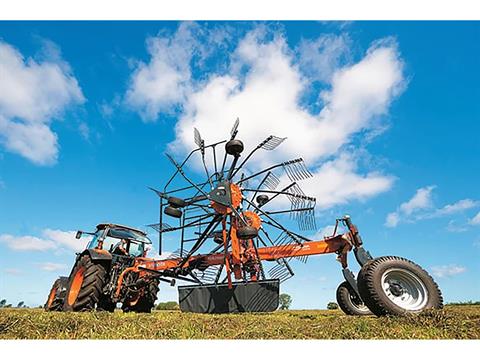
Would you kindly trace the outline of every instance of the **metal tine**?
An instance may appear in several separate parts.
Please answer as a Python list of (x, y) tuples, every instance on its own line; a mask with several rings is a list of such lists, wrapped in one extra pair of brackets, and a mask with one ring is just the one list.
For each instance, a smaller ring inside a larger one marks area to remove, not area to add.
[(313, 176), (307, 168), (302, 158), (286, 161), (282, 165), (287, 175), (291, 181), (298, 181), (303, 180), (309, 178)]
[(277, 148), (281, 143), (287, 139), (285, 136), (285, 138), (281, 138), (273, 135), (271, 135), (265, 139), (262, 143), (260, 143), (258, 147), (268, 151), (271, 151)]
[(165, 231), (173, 228), (170, 224), (166, 223), (155, 223), (157, 224), (152, 224), (146, 225), (149, 227), (157, 231), (158, 232), (163, 232)]
[(178, 163), (169, 153), (165, 153), (165, 154), (167, 157), (178, 170), (182, 169), (181, 168), (181, 167)]
[(230, 133), (231, 135), (231, 139), (234, 139), (238, 131), (239, 123), (239, 119), (238, 116), (232, 128)]
[(208, 282), (213, 282), (216, 276), (219, 269), (219, 267), (217, 266), (212, 266), (202, 271), (196, 268), (194, 271), (200, 279), (205, 280)]
[[(193, 186), (196, 190), (204, 195), (207, 195), (199, 185), (191, 181), (189, 177), (186, 176), (181, 165), (180, 166), (177, 162), (170, 154), (166, 153), (165, 154), (167, 157), (177, 169), (177, 172), (180, 173), (183, 178)], [(209, 180), (211, 181), (210, 177)]]
[(316, 202), (315, 198), (306, 196), (301, 188), (296, 184), (287, 191), (292, 195), (287, 195), (287, 196), (291, 202), (291, 210), (310, 209), (303, 211), (292, 211), (290, 214), (290, 218), (296, 220), (299, 226), (300, 230), (316, 230), (316, 227), (314, 217), (314, 209)]
[(248, 188), (249, 184), (248, 180), (244, 182), (243, 181), (244, 177), (245, 179), (245, 173), (242, 173), (241, 175), (241, 179), (242, 185), (244, 188)]
[(194, 140), (196, 145), (200, 148), (202, 148), (204, 143), (199, 132), (197, 128), (194, 128)]
[(166, 194), (158, 190), (151, 187), (148, 187), (148, 188), (156, 193), (160, 198), (166, 199), (169, 197)]
[(290, 278), (294, 275), (289, 266), (288, 267), (288, 262), (284, 259), (282, 258), (277, 260), (277, 265), (270, 269), (269, 272), (270, 277), (274, 278), (278, 278), (281, 282), (283, 282)]
[(273, 173), (271, 172), (270, 171), (264, 181), (264, 185), (270, 190), (275, 190), (280, 183), (280, 179)]
[(169, 259), (180, 259), (187, 255), (189, 253), (184, 248), (182, 252), (181, 249), (177, 249), (171, 254), (166, 258)]
[(199, 148), (200, 149), (201, 157), (204, 168), (206, 175), (212, 189), (214, 187), (205, 161), (205, 145), (204, 141), (201, 136), (200, 133), (197, 128), (194, 128), (194, 140), (196, 144)]

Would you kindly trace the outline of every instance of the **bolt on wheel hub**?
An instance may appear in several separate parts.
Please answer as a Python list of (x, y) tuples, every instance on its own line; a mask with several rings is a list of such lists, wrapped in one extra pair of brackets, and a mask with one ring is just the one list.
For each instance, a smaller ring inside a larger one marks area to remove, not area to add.
[(387, 297), (396, 305), (403, 309), (410, 311), (418, 311), (424, 308), (428, 301), (428, 293), (425, 284), (419, 277), (409, 270), (402, 268), (394, 268), (386, 270), (381, 279), (382, 288)]

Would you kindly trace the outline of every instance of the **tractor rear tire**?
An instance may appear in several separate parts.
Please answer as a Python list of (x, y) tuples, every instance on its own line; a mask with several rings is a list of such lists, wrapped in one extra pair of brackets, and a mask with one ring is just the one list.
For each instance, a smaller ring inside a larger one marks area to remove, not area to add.
[(152, 279), (149, 284), (145, 286), (143, 295), (139, 298), (137, 302), (132, 305), (126, 304), (122, 307), (124, 312), (149, 313), (150, 313), (154, 306), (155, 302), (157, 299), (157, 295), (159, 291), (159, 279)]
[(338, 286), (336, 294), (337, 303), (344, 313), (348, 315), (355, 315), (359, 316), (368, 315), (372, 315), (372, 313), (369, 309), (363, 302), (359, 296), (356, 293), (350, 284), (346, 280)]
[(430, 275), (418, 265), (409, 260), (400, 257), (392, 256), (384, 256), (369, 261), (362, 267), (357, 280), (359, 293), (364, 302), (373, 313), (378, 316), (391, 315), (401, 316), (402, 315), (419, 313), (427, 309), (438, 309), (443, 307), (443, 298), (438, 286)]
[(48, 296), (47, 301), (44, 306), (45, 310), (50, 311), (62, 311), (65, 297), (66, 293), (66, 288), (68, 284), (68, 277), (59, 277), (53, 284)]
[(94, 310), (102, 295), (102, 291), (105, 281), (107, 270), (103, 263), (99, 262), (94, 262), (88, 254), (84, 254), (78, 259), (70, 276), (64, 306), (64, 311), (87, 311)]

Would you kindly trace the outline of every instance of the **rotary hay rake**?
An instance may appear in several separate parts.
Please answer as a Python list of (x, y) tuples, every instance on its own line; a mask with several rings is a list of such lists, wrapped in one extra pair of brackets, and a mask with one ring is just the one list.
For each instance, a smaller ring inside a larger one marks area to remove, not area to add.
[[(287, 139), (271, 135), (254, 148), (240, 161), (244, 148), (242, 141), (237, 138), (239, 123), (237, 118), (227, 140), (206, 145), (198, 130), (194, 129), (195, 147), (180, 164), (170, 155), (166, 154), (176, 170), (162, 190), (152, 189), (160, 199), (159, 223), (148, 225), (159, 233), (159, 251), (161, 255), (164, 239), (172, 232), (180, 241), (179, 249), (163, 260), (136, 259), (137, 271), (146, 271), (156, 274), (161, 280), (178, 279), (194, 283), (188, 286), (179, 286), (179, 304), (182, 311), (209, 313), (273, 311), (278, 307), (280, 283), (295, 275), (289, 261), (295, 258), (305, 263), (310, 255), (336, 253), (346, 280), (337, 288), (337, 301), (346, 314), (363, 315), (373, 313), (380, 315), (422, 311), (427, 308), (438, 308), (442, 306), (442, 297), (437, 285), (426, 271), (410, 261), (399, 257), (382, 257), (374, 259), (364, 248), (359, 232), (348, 216), (337, 219), (334, 233), (321, 240), (311, 240), (298, 232), (315, 232), (315, 198), (305, 195), (300, 186), (301, 181), (313, 177), (301, 158), (279, 163), (253, 173), (246, 171), (247, 162), (259, 151), (273, 151)], [(199, 181), (186, 173), (185, 168), (194, 158), (198, 154), (206, 178)], [(362, 268), (357, 279), (348, 267), (347, 256), (351, 250)], [(340, 224), (347, 228), (344, 234), (336, 234)], [(213, 170), (207, 166), (207, 154), (211, 155)], [(280, 204), (290, 203), (290, 208), (280, 209)], [(223, 161), (217, 151), (224, 147)], [(298, 231), (291, 228), (291, 223), (296, 223)], [(287, 179), (289, 184), (279, 187)]]
[[(300, 187), (302, 181), (312, 176), (301, 158), (279, 163), (253, 173), (247, 172), (246, 165), (257, 151), (273, 151), (284, 142), (285, 138), (269, 136), (240, 161), (244, 148), (243, 144), (237, 137), (239, 123), (237, 119), (227, 140), (206, 145), (198, 130), (194, 130), (195, 147), (181, 163), (167, 155), (176, 170), (162, 190), (153, 189), (160, 199), (160, 215), (158, 223), (149, 225), (159, 233), (159, 251), (161, 255), (164, 241), (180, 241), (180, 248), (165, 259), (159, 260), (146, 257), (147, 247), (151, 242), (143, 231), (119, 224), (104, 223), (97, 225), (95, 232), (77, 231), (78, 240), (84, 233), (93, 236), (85, 250), (78, 254), (69, 277), (60, 277), (52, 286), (45, 307), (49, 311), (76, 311), (99, 310), (114, 311), (118, 303), (122, 304), (123, 311), (150, 312), (156, 300), (160, 280), (173, 285), (177, 279), (193, 284), (178, 287), (181, 311), (206, 313), (249, 312), (263, 312), (277, 310), (280, 284), (294, 275), (290, 261), (295, 258), (305, 263), (310, 255), (335, 253), (341, 265), (345, 281), (337, 288), (337, 302), (344, 312), (351, 315), (378, 315), (416, 313), (428, 308), (442, 307), (442, 297), (437, 285), (427, 272), (409, 260), (393, 256), (374, 258), (364, 248), (359, 232), (347, 215), (337, 220), (333, 234), (321, 240), (313, 240), (299, 233), (315, 233), (315, 198), (306, 195)], [(347, 257), (352, 250), (361, 269), (357, 277), (349, 270)], [(207, 178), (198, 180), (198, 171), (189, 176), (184, 169), (193, 160)], [(336, 232), (341, 224), (347, 231), (342, 234)], [(218, 148), (224, 148), (223, 160), (217, 153)], [(211, 155), (212, 162), (209, 170), (206, 159)]]

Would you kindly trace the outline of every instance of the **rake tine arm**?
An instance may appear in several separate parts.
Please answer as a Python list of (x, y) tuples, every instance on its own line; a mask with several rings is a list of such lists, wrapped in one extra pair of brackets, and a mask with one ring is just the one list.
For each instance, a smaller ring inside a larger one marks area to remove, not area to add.
[[(280, 193), (279, 193), (277, 194), (276, 194), (267, 200), (264, 204), (258, 206), (261, 207), (262, 207), (267, 204), (280, 195)], [(295, 181), (294, 183), (291, 184), (282, 189), (280, 192), (285, 192), (292, 187), (296, 185)]]
[(180, 268), (184, 266), (189, 259), (203, 244), (212, 231), (216, 228), (220, 221), (221, 215), (216, 214), (214, 218), (210, 223), (205, 229), (202, 234), (189, 252), (179, 265)]
[(245, 178), (238, 182), (238, 184), (239, 184), (250, 179), (255, 177), (272, 170), (279, 167), (283, 166), (283, 163), (279, 163), (281, 164), (277, 164), (265, 169), (260, 171)]
[(200, 192), (205, 195), (207, 195), (203, 190), (203, 189), (196, 184), (191, 181), (185, 174), (182, 168), (182, 166), (177, 163), (176, 162), (171, 156), (167, 154), (167, 156), (176, 167), (177, 167), (178, 173), (180, 173), (184, 179), (194, 187)]
[[(256, 191), (265, 193), (269, 193), (279, 195), (287, 195), (287, 196), (295, 198), (299, 200), (308, 200), (313, 201), (316, 199), (305, 195), (299, 194), (292, 192), (288, 192), (285, 190), (275, 191), (277, 190), (259, 190), (259, 191), (255, 189), (242, 189), (242, 191), (247, 191), (247, 192), (251, 191), (255, 192)], [(295, 183), (292, 183), (288, 188), (292, 187)]]
[(197, 128), (194, 128), (194, 138), (195, 142), (199, 148), (200, 150), (202, 162), (208, 181), (210, 182), (211, 188), (213, 188), (213, 184), (210, 177), (205, 161), (205, 143), (200, 134)]
[(216, 151), (216, 147), (214, 145), (212, 148), (213, 157), (214, 169), (214, 174), (217, 180), (218, 180), (219, 176), (217, 165)]
[(232, 178), (239, 170), (239, 169), (243, 167), (245, 163), (249, 160), (254, 153), (260, 149), (274, 137), (271, 134), (268, 138), (263, 141), (249, 153), (239, 166), (236, 171), (232, 174)]
[[(254, 192), (251, 198), (252, 203), (253, 202), (255, 198), (256, 194), (257, 196), (258, 191), (260, 188), (262, 186), (269, 176), (270, 176), (271, 172), (269, 171), (266, 175), (261, 181)], [(251, 205), (249, 204), (247, 208), (247, 210), (249, 209)]]
[(267, 211), (264, 213), (271, 215), (275, 214), (290, 213), (296, 213), (306, 211), (310, 211), (314, 209), (313, 207), (308, 207), (304, 208), (292, 209), (287, 210), (271, 211)]
[[(272, 222), (264, 221), (266, 223), (276, 227), (286, 232), (286, 233), (293, 234), (296, 236), (297, 236), (297, 234), (294, 233), (290, 231), (284, 227), (275, 220), (270, 216), (254, 204), (252, 202), (252, 206), (259, 212), (266, 217)], [(311, 241), (309, 239), (305, 238), (302, 236), (298, 235), (299, 236), (298, 237), (307, 241)], [(293, 237), (296, 242), (300, 244), (302, 244), (294, 237)], [(246, 198), (245, 200), (248, 202), (249, 202)]]

